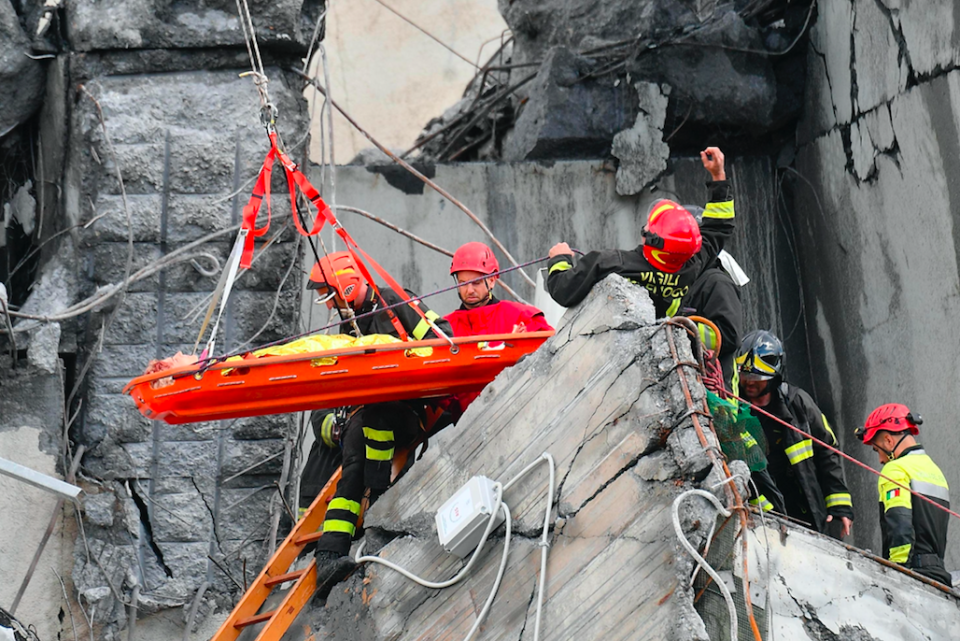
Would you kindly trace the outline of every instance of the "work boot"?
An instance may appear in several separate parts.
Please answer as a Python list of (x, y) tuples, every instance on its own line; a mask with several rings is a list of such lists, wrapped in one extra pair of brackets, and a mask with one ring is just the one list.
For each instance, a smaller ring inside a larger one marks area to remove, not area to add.
[(336, 552), (328, 550), (316, 550), (315, 555), (317, 577), (316, 582), (317, 589), (316, 597), (324, 600), (334, 586), (348, 577), (358, 565), (350, 556), (343, 556)]

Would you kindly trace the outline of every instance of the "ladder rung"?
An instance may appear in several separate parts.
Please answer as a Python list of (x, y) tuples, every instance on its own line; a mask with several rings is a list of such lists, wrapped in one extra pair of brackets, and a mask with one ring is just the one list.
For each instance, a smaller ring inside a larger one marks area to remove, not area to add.
[(267, 579), (263, 584), (267, 587), (271, 587), (289, 581), (297, 579), (306, 571), (304, 570), (298, 570)]
[(239, 621), (233, 624), (235, 628), (241, 629), (245, 627), (266, 621), (272, 618), (276, 612), (275, 610), (255, 615)]
[(297, 545), (303, 545), (312, 542), (316, 541), (322, 536), (323, 532), (321, 531), (318, 531), (298, 537), (294, 542)]

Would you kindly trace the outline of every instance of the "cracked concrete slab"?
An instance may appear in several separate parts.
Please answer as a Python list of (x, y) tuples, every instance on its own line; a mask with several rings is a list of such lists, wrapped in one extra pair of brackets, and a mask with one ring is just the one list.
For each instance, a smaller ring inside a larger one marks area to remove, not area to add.
[[(748, 531), (748, 571), (753, 580), (767, 585), (769, 600), (766, 610), (770, 628), (764, 638), (790, 639), (885, 640), (889, 639), (914, 640), (951, 639), (960, 637), (960, 600), (836, 544), (833, 540), (778, 520), (771, 520), (766, 527), (759, 526)], [(743, 563), (738, 544), (732, 566), (734, 570)], [(768, 570), (771, 580), (765, 582)]]

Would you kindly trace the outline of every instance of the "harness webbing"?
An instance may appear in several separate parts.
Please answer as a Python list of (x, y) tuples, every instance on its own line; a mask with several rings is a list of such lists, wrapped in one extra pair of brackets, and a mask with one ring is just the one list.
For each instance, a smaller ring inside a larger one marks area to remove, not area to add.
[[(406, 299), (406, 293), (396, 280), (376, 261), (366, 253), (339, 222), (331, 209), (323, 200), (319, 192), (288, 155), (279, 148), (277, 134), (271, 129), (269, 136), (271, 147), (265, 158), (251, 196), (243, 211), (242, 229), (247, 230), (240, 262), (240, 267), (249, 268), (252, 262), (255, 238), (265, 235), (269, 229), (271, 213), (270, 196), (270, 185), (274, 160), (279, 160), (287, 181), (295, 227), (302, 236), (309, 237), (319, 234), (325, 223), (329, 222), (340, 237), (356, 263), (361, 274), (383, 305), (393, 326), (402, 340), (409, 340), (409, 334), (382, 295), (367, 265), (372, 266), (374, 270), (399, 297)], [(298, 189), (318, 211), (308, 231), (301, 222), (297, 212), (297, 193)], [(447, 338), (425, 314), (416, 301), (410, 301), (409, 305), (441, 338)], [(267, 208), (267, 220), (264, 226), (257, 228), (256, 220), (265, 200)]]

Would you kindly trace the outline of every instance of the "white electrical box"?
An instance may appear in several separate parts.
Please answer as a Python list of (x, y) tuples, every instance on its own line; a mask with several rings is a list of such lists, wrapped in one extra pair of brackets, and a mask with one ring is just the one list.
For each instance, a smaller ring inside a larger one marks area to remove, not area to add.
[[(439, 541), (446, 551), (463, 558), (471, 554), (478, 544), (494, 510), (496, 495), (493, 481), (483, 476), (476, 476), (472, 478), (441, 506), (436, 515), (436, 519)], [(504, 518), (502, 510), (497, 513), (494, 529), (503, 523)]]

